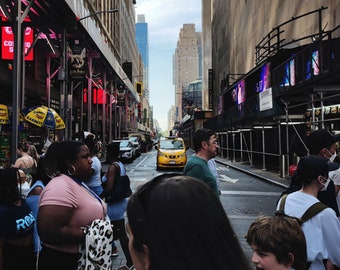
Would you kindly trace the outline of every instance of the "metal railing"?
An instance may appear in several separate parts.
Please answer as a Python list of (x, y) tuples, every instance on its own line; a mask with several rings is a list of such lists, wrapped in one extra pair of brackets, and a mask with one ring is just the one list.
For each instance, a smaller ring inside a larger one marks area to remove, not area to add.
[[(322, 28), (322, 11), (328, 8), (322, 6), (319, 9), (303, 14), (299, 16), (293, 17), (289, 20), (275, 27), (256, 45), (255, 50), (255, 56), (256, 65), (268, 58), (276, 54), (284, 48), (292, 44), (305, 40), (309, 40), (317, 38), (321, 38), (324, 32)], [(317, 13), (318, 13), (318, 32), (314, 33), (288, 41), (284, 37), (285, 30), (284, 28), (286, 25), (316, 13)]]

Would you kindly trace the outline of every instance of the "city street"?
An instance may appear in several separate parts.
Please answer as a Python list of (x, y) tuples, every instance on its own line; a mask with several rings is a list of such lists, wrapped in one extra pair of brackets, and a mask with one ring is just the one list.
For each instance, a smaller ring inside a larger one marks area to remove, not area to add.
[[(276, 185), (271, 184), (256, 177), (249, 175), (218, 162), (217, 167), (220, 178), (221, 202), (245, 251), (248, 258), (251, 259), (251, 250), (244, 238), (249, 225), (260, 215), (274, 215), (275, 210), (275, 206), (280, 194), (284, 188)], [(127, 170), (127, 174), (130, 176), (132, 189), (134, 190), (140, 185), (151, 179), (159, 174), (170, 171), (156, 171), (156, 151), (154, 150), (147, 153), (144, 153), (132, 163), (125, 164)], [(113, 259), (114, 268), (124, 263), (124, 256), (120, 251), (119, 256)], [(189, 157), (193, 153), (191, 149), (187, 151)], [(108, 165), (104, 164), (103, 169), (107, 168)]]

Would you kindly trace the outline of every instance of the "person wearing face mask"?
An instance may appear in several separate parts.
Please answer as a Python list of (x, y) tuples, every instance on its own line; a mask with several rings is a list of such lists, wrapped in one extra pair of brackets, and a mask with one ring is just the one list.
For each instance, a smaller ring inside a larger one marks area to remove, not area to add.
[[(309, 150), (310, 155), (320, 156), (326, 158), (332, 163), (336, 157), (337, 143), (339, 140), (339, 136), (331, 134), (328, 130), (324, 129), (320, 129), (312, 132), (308, 138), (307, 143)], [(340, 169), (329, 172), (329, 179), (325, 186), (322, 190), (318, 192), (318, 199), (325, 204), (333, 209), (336, 213), (340, 219), (340, 204), (337, 203), (337, 196), (339, 192), (340, 188)]]
[[(339, 140), (338, 135), (334, 136), (328, 130), (322, 129), (311, 132), (306, 141), (306, 144), (309, 150), (309, 155), (323, 157), (327, 159), (329, 163), (335, 163), (331, 161), (333, 161), (335, 156), (336, 148), (336, 144)], [(317, 198), (323, 203), (334, 210), (336, 214), (340, 220), (340, 203), (338, 206), (336, 197), (339, 190), (340, 184), (340, 169), (333, 171), (329, 173), (329, 178), (327, 182), (323, 188), (318, 192)], [(280, 195), (289, 194), (302, 188), (302, 184), (296, 173), (294, 173), (291, 179), (290, 186)]]
[[(310, 266), (308, 269), (315, 270), (331, 269), (325, 267), (325, 264), (330, 265), (340, 266), (340, 258), (339, 254), (340, 246), (340, 222), (335, 213), (331, 208), (327, 207), (307, 221), (303, 223), (302, 229), (306, 238), (307, 250), (307, 260)], [(300, 219), (309, 207), (319, 201), (316, 196), (320, 190), (324, 188), (327, 183), (329, 171), (339, 168), (339, 164), (329, 163), (328, 159), (320, 156), (310, 155), (300, 159), (296, 172), (296, 175), (302, 184), (302, 189), (287, 195), (283, 211), (288, 216)], [(278, 211), (280, 208), (281, 199), (276, 206)]]

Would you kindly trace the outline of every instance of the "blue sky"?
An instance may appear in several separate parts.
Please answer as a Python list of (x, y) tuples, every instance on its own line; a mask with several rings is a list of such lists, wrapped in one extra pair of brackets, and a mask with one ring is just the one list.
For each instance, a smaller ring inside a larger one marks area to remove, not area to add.
[(163, 131), (167, 129), (167, 114), (171, 106), (174, 105), (174, 95), (173, 74), (172, 70), (173, 66), (173, 57), (177, 43), (179, 32), (183, 25), (187, 23), (194, 23), (196, 27), (196, 31), (201, 31), (201, 0), (137, 0), (136, 9), (136, 14), (144, 14), (146, 22), (148, 23), (149, 39), (149, 67), (150, 101), (150, 105), (153, 106), (154, 119), (157, 119)]

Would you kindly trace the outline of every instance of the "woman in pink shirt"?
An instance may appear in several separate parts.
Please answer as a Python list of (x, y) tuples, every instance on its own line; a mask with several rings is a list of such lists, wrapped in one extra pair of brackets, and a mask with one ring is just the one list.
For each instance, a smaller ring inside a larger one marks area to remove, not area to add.
[(41, 252), (39, 256), (39, 269), (43, 270), (50, 269), (76, 270), (80, 255), (79, 250), (80, 245), (85, 243), (84, 227), (88, 226), (96, 219), (103, 219), (106, 215), (106, 205), (98, 196), (87, 187), (85, 183), (90, 179), (92, 170), (91, 165), (92, 162), (88, 147), (82, 142), (78, 141), (65, 141), (60, 143), (56, 142), (52, 143), (45, 156), (48, 174), (52, 176), (52, 180), (47, 185), (42, 192), (39, 204), (38, 218), (37, 223), (39, 235), (43, 243)]

